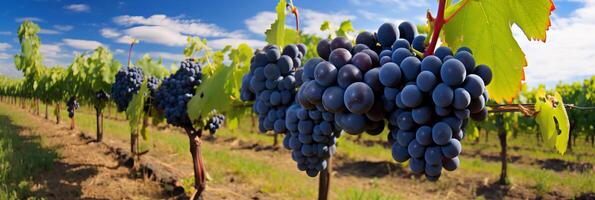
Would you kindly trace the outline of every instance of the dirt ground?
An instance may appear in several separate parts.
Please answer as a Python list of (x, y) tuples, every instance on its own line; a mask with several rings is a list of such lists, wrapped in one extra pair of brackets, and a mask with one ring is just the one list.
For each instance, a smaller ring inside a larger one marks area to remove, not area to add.
[(39, 128), (32, 130), (25, 129), (20, 134), (24, 136), (35, 134), (42, 136), (44, 145), (57, 151), (60, 157), (49, 170), (34, 176), (35, 185), (31, 189), (34, 196), (50, 199), (160, 199), (167, 198), (158, 183), (141, 179), (132, 178), (129, 169), (118, 164), (106, 146), (96, 143), (90, 143), (81, 138), (78, 133), (67, 129), (66, 127), (54, 125), (49, 122), (36, 117), (31, 117), (30, 122), (40, 124)]

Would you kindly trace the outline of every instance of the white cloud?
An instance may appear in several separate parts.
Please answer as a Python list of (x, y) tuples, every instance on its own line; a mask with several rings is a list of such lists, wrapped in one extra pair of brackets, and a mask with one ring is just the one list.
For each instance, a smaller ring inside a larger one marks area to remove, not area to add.
[(204, 23), (199, 20), (190, 19), (174, 18), (161, 14), (157, 14), (146, 18), (142, 16), (131, 16), (127, 15), (115, 17), (114, 22), (120, 25), (127, 26), (129, 27), (138, 25), (143, 26), (156, 26), (163, 27), (171, 31), (191, 35), (196, 35), (204, 37), (217, 37), (228, 36), (232, 33), (228, 33), (217, 25), (208, 23)]
[(426, 8), (429, 6), (429, 2), (426, 0), (349, 0), (352, 4), (361, 6), (362, 5), (382, 5), (382, 7), (397, 8), (400, 10), (405, 10), (413, 8)]
[(49, 29), (42, 29), (44, 28), (40, 29), (39, 34), (43, 34), (52, 35), (60, 34), (61, 32), (55, 30)]
[(7, 31), (0, 31), (0, 35), (9, 36), (11, 35), (11, 32)]
[(103, 44), (97, 41), (90, 40), (70, 39), (63, 39), (63, 43), (68, 46), (78, 49), (83, 50), (93, 50), (100, 46), (104, 46)]
[(61, 31), (69, 31), (73, 29), (74, 27), (70, 25), (54, 25), (54, 27), (53, 25), (54, 29)]
[(4, 51), (11, 48), (12, 46), (10, 44), (6, 43), (0, 43), (0, 51)]
[(547, 32), (547, 39), (546, 43), (528, 41), (519, 28), (515, 27), (513, 30), (516, 38), (527, 57), (528, 66), (526, 69), (526, 80), (528, 84), (533, 85), (544, 83), (551, 86), (559, 81), (574, 81), (589, 76), (595, 75), (595, 64), (591, 61), (595, 55), (595, 41), (590, 33), (595, 32), (595, 0), (585, 0), (583, 6), (564, 18), (553, 16), (551, 29)]
[(315, 34), (321, 36), (325, 36), (329, 34), (324, 32), (320, 31), (320, 27), (324, 21), (328, 21), (335, 26), (339, 26), (341, 22), (348, 20), (354, 20), (356, 17), (352, 15), (335, 13), (337, 14), (329, 14), (316, 11), (307, 9), (302, 9), (300, 13), (301, 15), (301, 21), (303, 24), (300, 28), (304, 33), (309, 34)]
[(242, 43), (245, 43), (253, 48), (259, 48), (265, 46), (267, 43), (265, 41), (259, 40), (250, 39), (238, 38), (220, 38), (222, 39), (217, 39), (208, 41), (207, 45), (215, 49), (221, 49), (225, 47), (226, 45), (230, 45), (234, 47), (238, 47), (237, 46)]
[[(171, 30), (166, 27), (158, 26), (138, 26), (125, 30), (125, 33), (133, 38), (138, 39), (144, 42), (162, 44), (168, 46), (182, 46), (186, 44), (186, 37), (178, 32)], [(123, 39), (118, 42), (125, 43), (130, 43), (130, 39)]]
[(73, 4), (63, 7), (66, 9), (75, 12), (88, 12), (90, 11), (90, 7), (88, 5), (84, 4)]
[(169, 46), (184, 46), (188, 36), (199, 36), (203, 38), (209, 38), (209, 41), (224, 38), (245, 38), (241, 31), (237, 31), (229, 32), (220, 27), (215, 24), (205, 23), (200, 20), (192, 19), (185, 19), (181, 17), (171, 17), (161, 14), (157, 14), (149, 17), (139, 16), (132, 16), (126, 15), (113, 18), (114, 22), (119, 25), (125, 27), (122, 31), (110, 28), (105, 28), (100, 31), (104, 37), (112, 39), (119, 43), (129, 44), (132, 39), (138, 39), (143, 42), (158, 44)]
[(275, 21), (277, 13), (266, 11), (263, 12), (260, 12), (256, 15), (244, 21), (249, 31), (250, 31), (257, 34), (264, 35), (265, 30), (269, 29), (271, 24)]
[(23, 77), (22, 72), (16, 69), (13, 62), (9, 62), (3, 63), (5, 62), (0, 62), (0, 75), (4, 75), (12, 77)]
[(34, 22), (43, 22), (44, 20), (40, 18), (34, 17), (22, 17), (20, 18), (16, 18), (15, 21), (20, 23), (21, 22), (28, 20)]
[(125, 54), (125, 51), (122, 49), (116, 49), (114, 52), (114, 54), (118, 54), (121, 55)]
[(101, 35), (106, 38), (116, 38), (122, 35), (116, 30), (111, 28), (104, 28), (100, 30)]
[(60, 44), (42, 44), (40, 48), (40, 53), (45, 57), (54, 57), (52, 58), (59, 57), (61, 54), (61, 48)]
[(8, 54), (6, 53), (0, 52), (0, 60), (9, 59), (9, 58), (13, 58), (13, 55)]

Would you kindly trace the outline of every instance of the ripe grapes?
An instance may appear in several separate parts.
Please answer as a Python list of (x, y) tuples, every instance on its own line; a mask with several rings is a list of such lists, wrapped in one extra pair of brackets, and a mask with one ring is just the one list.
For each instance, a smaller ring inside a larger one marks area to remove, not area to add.
[[(410, 167), (413, 172), (426, 175), (429, 180), (438, 180), (442, 168), (452, 171), (458, 167), (461, 148), (460, 140), (464, 137), (464, 126), (470, 118), (480, 120), (487, 118), (485, 104), (487, 93), (485, 87), (491, 80), (491, 70), (485, 65), (476, 65), (471, 49), (464, 47), (454, 52), (447, 46), (438, 47), (433, 55), (422, 57), (414, 51), (424, 53), (426, 49), (426, 36), (417, 34), (414, 26), (407, 21), (397, 26), (388, 22), (380, 26), (377, 33), (363, 32), (356, 37), (355, 48), (345, 43), (345, 38), (339, 37), (332, 40), (323, 40), (318, 44), (317, 51), (321, 57), (309, 60), (304, 68), (302, 76), (303, 83), (296, 98), (300, 106), (294, 117), (288, 114), (286, 121), (297, 123), (291, 127), (306, 135), (312, 134), (316, 122), (308, 121), (307, 112), (299, 110), (316, 110), (333, 114), (337, 127), (350, 134), (359, 134), (366, 132), (372, 135), (379, 134), (384, 128), (386, 119), (390, 132), (388, 139), (392, 144), (393, 159), (400, 162), (411, 160)], [(302, 136), (303, 142), (311, 142), (309, 137)], [(304, 153), (309, 153), (310, 147), (307, 147)], [(301, 163), (302, 159), (298, 156), (297, 162)], [(306, 120), (306, 122), (298, 123), (297, 120)]]
[[(315, 61), (306, 62), (304, 69), (300, 69), (301, 60), (306, 53), (306, 49), (301, 45), (295, 45), (291, 44), (284, 47), (282, 51), (276, 45), (269, 45), (260, 50), (256, 51), (251, 62), (250, 72), (244, 75), (240, 92), (240, 96), (243, 101), (254, 101), (253, 110), (259, 117), (259, 130), (263, 133), (267, 131), (273, 131), (276, 133), (283, 133), (287, 132), (285, 120), (285, 115), (287, 108), (293, 104), (297, 92), (296, 88), (301, 85), (302, 77), (295, 77), (299, 74), (308, 74), (309, 80), (316, 80), (317, 84), (326, 85), (334, 84), (335, 78), (329, 78), (337, 75), (337, 69), (328, 62), (323, 63)], [(311, 86), (309, 92), (310, 96), (322, 96), (322, 91), (318, 91), (315, 84)], [(348, 45), (343, 41), (337, 41), (332, 45), (337, 46), (341, 46)], [(326, 65), (316, 70), (315, 68), (317, 64)], [(330, 41), (325, 47), (332, 47)]]
[(121, 112), (127, 109), (128, 105), (132, 99), (133, 95), (137, 94), (142, 84), (144, 79), (143, 70), (138, 67), (124, 67), (118, 71), (115, 77), (115, 82), (112, 86), (111, 95), (117, 106), (117, 110)]
[(200, 85), (202, 76), (202, 67), (192, 59), (188, 59), (181, 62), (180, 67), (175, 74), (171, 74), (169, 77), (165, 78), (156, 93), (157, 108), (164, 112), (168, 123), (175, 126), (184, 127), (193, 127), (187, 112), (187, 104), (194, 95), (196, 86)]

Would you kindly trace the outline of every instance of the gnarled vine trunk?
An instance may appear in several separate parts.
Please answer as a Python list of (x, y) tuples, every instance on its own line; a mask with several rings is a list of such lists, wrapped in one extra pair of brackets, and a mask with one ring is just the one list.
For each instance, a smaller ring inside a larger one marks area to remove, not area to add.
[(202, 130), (194, 130), (186, 128), (186, 131), (189, 139), (190, 147), (190, 152), (192, 156), (195, 182), (194, 185), (196, 192), (193, 196), (193, 199), (201, 199), (202, 194), (206, 187), (206, 171), (202, 157), (201, 150), (201, 142)]
[(58, 103), (56, 105), (55, 118), (56, 116), (56, 124), (60, 124), (61, 118), (61, 105), (62, 104)]
[(103, 115), (102, 110), (96, 107), (96, 132), (97, 142), (101, 142), (103, 137)]
[(48, 120), (49, 118), (49, 103), (46, 103), (45, 106), (45, 119)]
[(500, 155), (501, 159), (501, 172), (499, 182), (500, 185), (508, 185), (509, 183), (507, 175), (507, 135), (505, 130), (503, 127), (503, 119), (502, 115), (498, 115), (497, 121), (498, 127), (498, 136), (500, 141), (501, 151)]

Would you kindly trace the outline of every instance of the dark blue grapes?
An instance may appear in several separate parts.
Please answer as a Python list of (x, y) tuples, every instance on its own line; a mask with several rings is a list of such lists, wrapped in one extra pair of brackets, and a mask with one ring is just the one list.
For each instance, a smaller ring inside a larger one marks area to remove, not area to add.
[(312, 109), (306, 109), (296, 103), (287, 109), (285, 121), (285, 125), (288, 130), (288, 134), (286, 134), (283, 143), (285, 148), (292, 150), (292, 158), (297, 164), (298, 169), (306, 172), (309, 177), (314, 177), (327, 168), (327, 161), (336, 151), (336, 145), (337, 139), (341, 134), (341, 130), (335, 122), (335, 118), (334, 114), (316, 108)]
[(69, 118), (73, 118), (75, 113), (73, 112), (76, 110), (80, 108), (80, 106), (78, 102), (76, 97), (75, 96), (71, 96), (67, 102), (66, 105), (67, 105), (67, 109)]
[(202, 72), (201, 66), (192, 59), (188, 59), (181, 62), (180, 67), (175, 73), (164, 79), (155, 96), (157, 102), (157, 108), (164, 112), (167, 122), (172, 125), (182, 127), (192, 127), (192, 122), (191, 122), (187, 112), (187, 104), (195, 94), (195, 87), (201, 84)]
[(128, 106), (134, 94), (137, 94), (143, 82), (144, 77), (142, 68), (137, 67), (125, 67), (118, 71), (115, 77), (115, 82), (112, 86), (111, 95), (116, 104), (118, 112), (124, 111)]
[(208, 120), (205, 127), (203, 128), (206, 130), (210, 130), (208, 131), (212, 134), (215, 134), (218, 129), (221, 128), (221, 127), (225, 120), (225, 116), (221, 114), (213, 114)]
[[(260, 50), (256, 51), (251, 62), (250, 73), (244, 75), (240, 92), (241, 101), (254, 101), (253, 111), (259, 116), (259, 130), (263, 133), (267, 131), (273, 131), (276, 133), (283, 133), (287, 132), (285, 120), (285, 115), (287, 108), (293, 104), (297, 92), (297, 88), (301, 83), (302, 80), (315, 80), (320, 84), (333, 84), (334, 79), (326, 78), (329, 76), (336, 76), (337, 70), (331, 63), (312, 60), (306, 63), (304, 69), (299, 68), (301, 60), (306, 52), (306, 48), (291, 44), (284, 47), (281, 52), (278, 46), (269, 45)], [(317, 65), (325, 65), (325, 68), (315, 71)], [(315, 91), (316, 87), (312, 86), (313, 92), (320, 92), (320, 98), (322, 95), (322, 91)], [(335, 45), (344, 45), (338, 40)], [(316, 80), (315, 75), (321, 76)], [(330, 48), (330, 42), (327, 46)]]
[[(455, 170), (460, 162), (458, 156), (462, 149), (460, 141), (464, 136), (465, 125), (469, 119), (482, 120), (488, 116), (485, 104), (487, 93), (485, 87), (492, 77), (491, 70), (485, 65), (476, 66), (471, 49), (462, 48), (454, 53), (449, 47), (438, 47), (433, 55), (423, 57), (414, 51), (424, 53), (426, 49), (426, 35), (417, 35), (414, 24), (405, 22), (397, 26), (386, 22), (378, 29), (378, 33), (362, 32), (357, 37), (354, 49), (344, 39), (324, 40), (318, 44), (318, 53), (322, 57), (308, 60), (302, 78), (303, 82), (297, 95), (298, 108), (287, 112), (286, 121), (288, 129), (297, 130), (298, 135), (287, 136), (287, 145), (292, 149), (301, 149), (291, 154), (300, 169), (312, 176), (317, 175), (318, 171), (312, 169), (317, 164), (309, 163), (307, 156), (314, 155), (311, 145), (303, 147), (298, 145), (310, 144), (319, 137), (314, 137), (323, 126), (325, 130), (330, 130), (319, 118), (309, 114), (313, 110), (334, 115), (334, 127), (350, 134), (359, 134), (366, 132), (372, 135), (378, 135), (387, 125), (390, 131), (388, 139), (392, 146), (393, 158), (399, 162), (410, 160), (410, 168), (414, 173), (425, 174), (428, 180), (435, 181), (440, 177), (443, 168), (449, 171)], [(312, 159), (318, 163), (320, 159)]]

